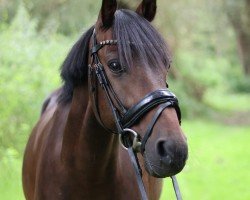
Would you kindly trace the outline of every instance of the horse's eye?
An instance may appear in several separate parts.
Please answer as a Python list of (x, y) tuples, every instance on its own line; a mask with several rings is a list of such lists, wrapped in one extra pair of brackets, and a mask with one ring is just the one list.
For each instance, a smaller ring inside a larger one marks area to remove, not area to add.
[(124, 71), (124, 69), (117, 60), (112, 60), (108, 62), (108, 65), (111, 71), (115, 73), (120, 73)]

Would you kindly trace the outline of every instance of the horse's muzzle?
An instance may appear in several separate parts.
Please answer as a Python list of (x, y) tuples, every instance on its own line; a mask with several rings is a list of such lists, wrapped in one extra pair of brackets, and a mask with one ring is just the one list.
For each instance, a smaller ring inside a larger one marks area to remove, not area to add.
[(152, 150), (149, 146), (148, 150), (147, 147), (143, 155), (146, 169), (150, 175), (160, 178), (164, 178), (167, 177), (172, 176), (178, 173), (184, 168), (188, 155), (188, 148), (186, 143), (182, 142), (181, 144), (172, 140), (161, 140), (163, 139), (156, 141), (155, 149)]

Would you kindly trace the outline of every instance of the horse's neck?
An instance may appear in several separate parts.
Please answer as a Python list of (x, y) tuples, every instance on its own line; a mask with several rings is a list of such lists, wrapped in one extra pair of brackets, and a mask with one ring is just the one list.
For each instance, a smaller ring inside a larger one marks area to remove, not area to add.
[(91, 176), (91, 174), (97, 177), (101, 178), (104, 176), (108, 176), (110, 172), (114, 173), (116, 166), (116, 162), (118, 150), (118, 139), (112, 134), (105, 131), (99, 124), (96, 119), (92, 109), (87, 86), (81, 86), (83, 87), (75, 88), (74, 92), (70, 110), (65, 128), (63, 139), (62, 152), (62, 159), (65, 165), (69, 165), (70, 167), (83, 172)]

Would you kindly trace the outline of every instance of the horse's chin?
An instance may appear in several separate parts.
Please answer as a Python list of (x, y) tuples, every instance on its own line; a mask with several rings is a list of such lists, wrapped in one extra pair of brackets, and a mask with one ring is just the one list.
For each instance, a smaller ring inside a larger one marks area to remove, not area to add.
[(151, 161), (149, 157), (148, 157), (146, 153), (143, 155), (144, 159), (144, 166), (147, 172), (152, 176), (158, 178), (164, 178), (176, 175), (178, 173), (182, 170), (182, 168), (176, 171), (177, 170), (172, 170), (172, 169), (165, 166), (166, 167), (162, 166), (161, 167), (161, 163), (160, 159), (157, 163), (157, 161)]

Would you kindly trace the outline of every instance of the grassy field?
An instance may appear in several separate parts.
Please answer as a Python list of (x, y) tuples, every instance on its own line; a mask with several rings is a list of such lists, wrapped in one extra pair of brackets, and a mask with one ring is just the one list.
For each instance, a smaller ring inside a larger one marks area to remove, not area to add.
[[(212, 121), (203, 120), (199, 121), (183, 121), (183, 128), (188, 138), (189, 146), (189, 158), (186, 166), (182, 173), (177, 176), (184, 200), (192, 200), (196, 199), (203, 200), (220, 200), (224, 199), (241, 200), (246, 200), (250, 199), (250, 191), (248, 187), (250, 184), (250, 174), (248, 170), (250, 169), (250, 151), (249, 147), (250, 135), (250, 126), (235, 126), (223, 125)], [(9, 159), (7, 159), (0, 164), (0, 200), (20, 200), (24, 199), (22, 194), (21, 181), (21, 160), (17, 157), (16, 152), (8, 152)], [(171, 199), (175, 199), (173, 190), (170, 179), (165, 179), (164, 188), (161, 200)]]

